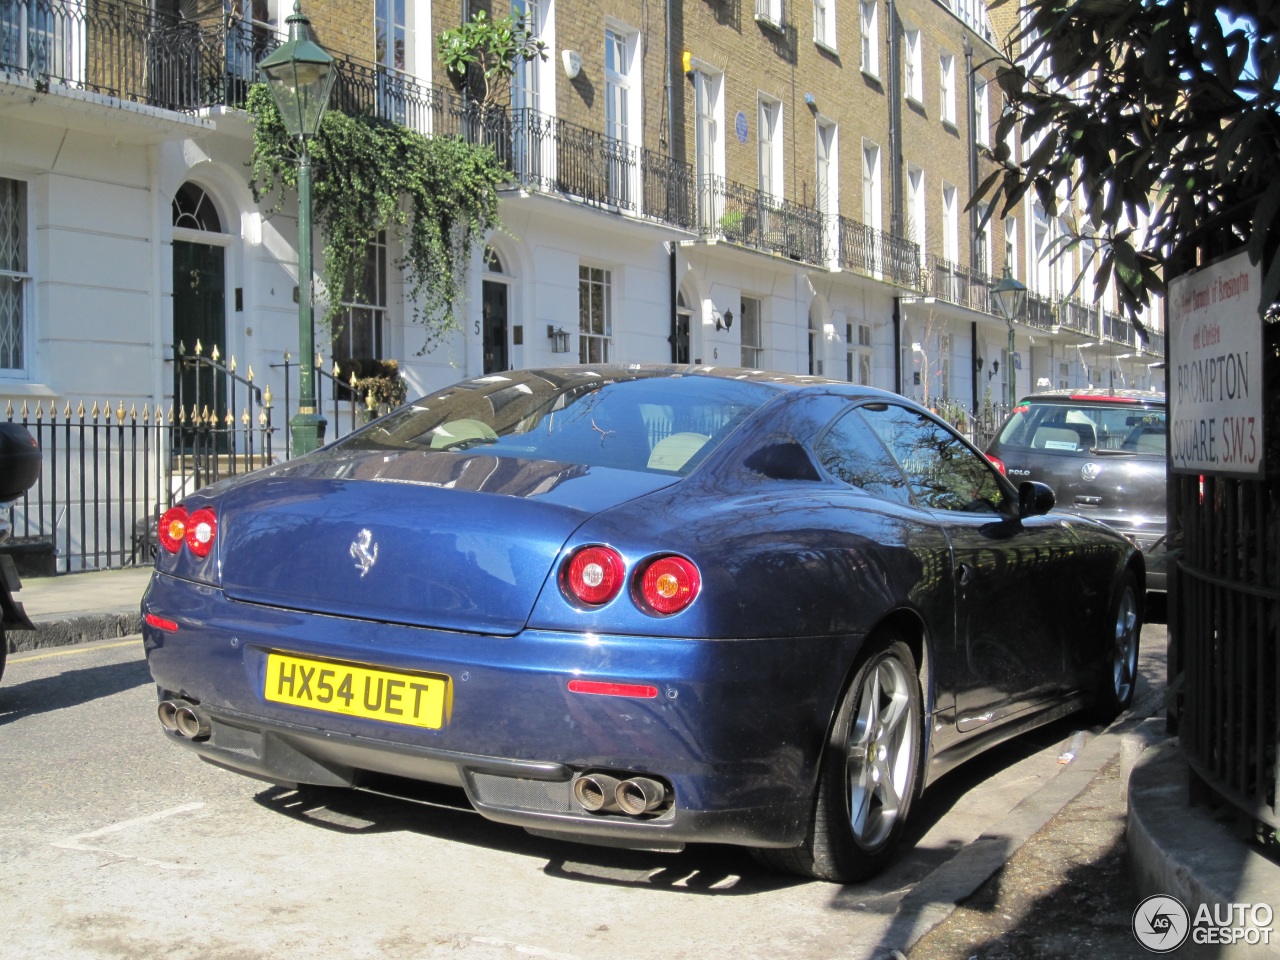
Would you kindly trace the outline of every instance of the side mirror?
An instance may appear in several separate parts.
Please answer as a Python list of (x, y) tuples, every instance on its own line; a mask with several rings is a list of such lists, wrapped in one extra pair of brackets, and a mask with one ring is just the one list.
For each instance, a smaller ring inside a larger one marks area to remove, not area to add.
[(1054, 506), (1056, 502), (1055, 495), (1051, 487), (1043, 483), (1031, 481), (1027, 481), (1020, 484), (1018, 491), (1018, 513), (1020, 518), (1024, 518), (1043, 515), (1049, 512)]

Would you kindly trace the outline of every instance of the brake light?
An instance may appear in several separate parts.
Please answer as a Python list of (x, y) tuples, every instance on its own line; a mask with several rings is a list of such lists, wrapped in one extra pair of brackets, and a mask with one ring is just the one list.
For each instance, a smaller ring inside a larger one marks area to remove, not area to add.
[(1140, 402), (1137, 398), (1108, 395), (1072, 394), (1069, 399), (1079, 401), (1102, 401), (1112, 403), (1128, 403), (1135, 404)]
[(180, 550), (185, 537), (188, 518), (185, 508), (181, 506), (176, 506), (169, 509), (161, 516), (158, 526), (158, 539), (161, 545), (167, 552), (175, 554)]
[(638, 580), (639, 599), (651, 612), (662, 615), (670, 615), (686, 609), (696, 598), (700, 589), (700, 574), (697, 567), (689, 560), (678, 556), (663, 556), (650, 562), (642, 571)]
[(217, 519), (213, 510), (207, 507), (196, 511), (188, 518), (186, 527), (185, 542), (193, 554), (200, 558), (204, 558), (208, 556), (212, 549), (217, 530)]
[(624, 579), (625, 565), (621, 556), (614, 549), (604, 546), (589, 546), (578, 551), (571, 556), (563, 568), (562, 587), (568, 595), (585, 604), (596, 606), (606, 603), (614, 598), (620, 590)]
[(987, 454), (987, 458), (992, 465), (1003, 475), (1007, 475), (1006, 467), (1002, 460), (997, 457)]

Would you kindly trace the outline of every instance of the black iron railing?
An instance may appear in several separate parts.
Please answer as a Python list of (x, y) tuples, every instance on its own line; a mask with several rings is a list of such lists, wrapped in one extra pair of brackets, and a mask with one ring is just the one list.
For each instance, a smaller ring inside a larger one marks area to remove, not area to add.
[(984, 313), (994, 313), (990, 292), (992, 280), (985, 274), (975, 272), (935, 255), (928, 255), (925, 259), (923, 274), (923, 287), (925, 295)]
[[(175, 404), (166, 410), (142, 400), (74, 403), (6, 407), (5, 418), (24, 424), (35, 437), (44, 455), (41, 475), (35, 486), (7, 511), (14, 531), (8, 548), (29, 552), (40, 547), (56, 559), (56, 573), (150, 564), (156, 546), (155, 522), (164, 509), (210, 483), (265, 467), (288, 456), (287, 424), (295, 409), (298, 364), (287, 355), (270, 379), (283, 389), (284, 403), (278, 407), (270, 389), (255, 382), (251, 372), (237, 373), (233, 361), (222, 362), (215, 349), (177, 350), (173, 361), (179, 371)], [(365, 391), (317, 364), (316, 372), (327, 423), (326, 442), (342, 437), (389, 408), (370, 403)]]
[(1182, 540), (1172, 555), (1176, 561), (1176, 610), (1172, 612), (1170, 637), (1176, 637), (1169, 674), (1183, 677), (1180, 709), (1174, 710), (1183, 752), (1200, 781), (1272, 832), (1280, 828), (1280, 809), (1277, 805), (1277, 751), (1280, 746), (1280, 660), (1276, 630), (1280, 619), (1280, 564), (1276, 558), (1276, 530), (1280, 528), (1280, 513), (1266, 481), (1172, 473), (1173, 501)]
[(836, 258), (841, 266), (871, 276), (882, 277), (900, 286), (918, 290), (922, 285), (919, 246), (914, 242), (869, 226), (840, 214), (837, 218), (837, 247)]
[(114, 409), (110, 403), (65, 404), (60, 412), (54, 404), (6, 410), (6, 419), (24, 424), (41, 446), (43, 465), (38, 482), (8, 510), (14, 534), (7, 548), (46, 553), (57, 573), (150, 564), (155, 548), (155, 524), (161, 512), (197, 488), (194, 474), (184, 471), (185, 456), (173, 453), (183, 448), (240, 447), (260, 451), (250, 457), (222, 454), (226, 473), (245, 472), (269, 462), (270, 433), (253, 424), (227, 421), (204, 411), (190, 418), (179, 411), (148, 407), (116, 401)]
[(824, 216), (815, 209), (803, 206), (737, 182), (713, 176), (702, 176), (698, 184), (698, 220), (700, 233), (811, 264), (824, 265), (828, 258), (824, 245)]

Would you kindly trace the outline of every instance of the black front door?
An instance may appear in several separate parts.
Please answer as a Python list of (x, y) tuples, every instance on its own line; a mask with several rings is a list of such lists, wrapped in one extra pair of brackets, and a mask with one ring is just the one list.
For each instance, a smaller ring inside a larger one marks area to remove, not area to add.
[(510, 369), (508, 358), (508, 291), (505, 283), (486, 280), (483, 284), (483, 344), (484, 358), (483, 373), (487, 374), (504, 371)]
[[(199, 342), (202, 357), (208, 358), (216, 345), (222, 355), (226, 356), (226, 340), (224, 250), (220, 247), (174, 240), (173, 246), (174, 274), (173, 291), (173, 340), (176, 355), (193, 355)], [(174, 409), (182, 411), (189, 423), (194, 412), (202, 414), (206, 409), (221, 422), (227, 413), (225, 380), (206, 364), (183, 363), (180, 359), (175, 362)], [(219, 450), (225, 446), (225, 436), (219, 431)], [(184, 431), (184, 445), (190, 442), (189, 431)]]

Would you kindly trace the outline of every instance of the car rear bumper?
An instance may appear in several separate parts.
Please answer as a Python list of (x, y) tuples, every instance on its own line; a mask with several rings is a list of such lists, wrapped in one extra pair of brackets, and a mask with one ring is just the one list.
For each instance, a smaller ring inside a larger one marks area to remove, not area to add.
[[(308, 614), (227, 600), (218, 590), (156, 574), (143, 601), (144, 610), (176, 622), (176, 632), (144, 626), (145, 652), (161, 699), (191, 704), (207, 724), (198, 739), (167, 734), (215, 764), (278, 784), (345, 786), (389, 792), (387, 779), (461, 787), (470, 805), (489, 819), (584, 840), (639, 846), (678, 846), (685, 842), (723, 842), (763, 846), (792, 846), (802, 841), (822, 746), (858, 638), (763, 639), (699, 641), (667, 637), (621, 637), (526, 631), (514, 637), (494, 637)], [(336, 714), (265, 698), (266, 657), (272, 652), (448, 678), (449, 698), (444, 721), (438, 730)], [(640, 817), (611, 810), (589, 812), (574, 800), (574, 783), (585, 773), (654, 778), (669, 788), (664, 806)], [(574, 693), (567, 688), (573, 678), (653, 686), (658, 695), (644, 698)]]

